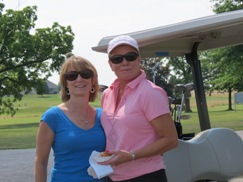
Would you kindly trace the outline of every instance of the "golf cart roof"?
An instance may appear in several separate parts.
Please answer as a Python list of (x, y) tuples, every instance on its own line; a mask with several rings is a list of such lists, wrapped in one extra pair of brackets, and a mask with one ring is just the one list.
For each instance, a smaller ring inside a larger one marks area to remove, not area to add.
[[(166, 57), (183, 56), (187, 53), (191, 52), (194, 42), (200, 42), (198, 49), (200, 51), (232, 45), (243, 44), (243, 10), (238, 10), (236, 11), (228, 12), (205, 17), (182, 22), (165, 26), (134, 32), (128, 34), (137, 40), (140, 47), (140, 52), (143, 57), (157, 57), (162, 56)], [(108, 44), (111, 39), (116, 36), (111, 36), (102, 38), (96, 47), (91, 47), (94, 51), (106, 53)]]

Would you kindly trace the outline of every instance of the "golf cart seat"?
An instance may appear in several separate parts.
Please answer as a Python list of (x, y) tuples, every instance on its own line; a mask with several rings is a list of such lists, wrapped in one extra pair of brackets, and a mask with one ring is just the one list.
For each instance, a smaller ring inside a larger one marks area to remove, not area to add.
[(164, 159), (167, 167), (166, 171), (168, 182), (192, 182), (205, 179), (215, 180), (222, 181), (226, 181), (236, 177), (243, 176), (243, 142), (239, 135), (231, 129), (223, 128), (212, 128), (198, 133), (195, 137), (190, 140), (184, 141), (179, 139), (179, 144), (177, 148), (167, 152), (164, 155)]

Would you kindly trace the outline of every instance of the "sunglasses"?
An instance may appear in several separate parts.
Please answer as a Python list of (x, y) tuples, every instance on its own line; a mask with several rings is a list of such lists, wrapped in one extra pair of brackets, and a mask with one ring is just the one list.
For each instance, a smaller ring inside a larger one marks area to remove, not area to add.
[(80, 72), (75, 71), (71, 71), (64, 74), (64, 78), (69, 81), (73, 81), (77, 79), (78, 75), (79, 75), (84, 79), (90, 79), (93, 75), (92, 71), (88, 70), (84, 71), (80, 71)]
[(139, 53), (134, 52), (131, 52), (127, 53), (124, 55), (119, 54), (115, 55), (113, 55), (109, 58), (112, 63), (114, 64), (118, 64), (122, 63), (122, 62), (124, 58), (128, 61), (131, 62), (136, 60), (139, 55), (137, 54)]

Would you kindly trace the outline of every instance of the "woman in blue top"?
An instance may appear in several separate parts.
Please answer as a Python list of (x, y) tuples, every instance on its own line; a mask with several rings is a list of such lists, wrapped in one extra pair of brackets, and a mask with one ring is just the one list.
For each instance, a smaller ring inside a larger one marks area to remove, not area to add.
[(89, 159), (90, 154), (95, 150), (100, 152), (105, 150), (105, 135), (102, 127), (100, 123), (100, 119), (101, 109), (92, 107), (89, 103), (95, 101), (99, 88), (96, 68), (87, 60), (81, 57), (71, 55), (63, 64), (60, 71), (60, 83), (62, 87), (60, 93), (62, 101), (60, 105), (52, 107), (45, 112), (42, 116), (37, 135), (36, 148), (35, 171), (35, 182), (46, 182), (47, 178), (47, 169), (48, 159), (51, 148), (52, 148), (54, 155), (54, 162), (50, 178), (50, 182), (78, 182), (103, 181), (94, 178), (88, 174), (87, 169), (90, 166)]

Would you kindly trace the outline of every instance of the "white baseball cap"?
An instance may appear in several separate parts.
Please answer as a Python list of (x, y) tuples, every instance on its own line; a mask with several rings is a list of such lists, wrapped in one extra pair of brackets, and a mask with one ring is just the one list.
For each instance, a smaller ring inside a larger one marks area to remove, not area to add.
[(139, 52), (139, 47), (137, 41), (135, 39), (128, 35), (121, 35), (119, 36), (118, 36), (114, 38), (109, 42), (107, 52), (108, 54), (116, 47), (120, 45), (128, 45), (134, 48)]

